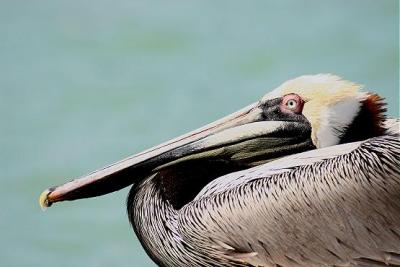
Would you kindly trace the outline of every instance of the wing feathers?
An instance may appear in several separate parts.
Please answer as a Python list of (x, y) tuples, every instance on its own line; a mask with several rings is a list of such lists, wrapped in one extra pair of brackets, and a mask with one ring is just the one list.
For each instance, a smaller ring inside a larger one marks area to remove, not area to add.
[[(399, 235), (400, 231), (400, 141), (398, 135), (379, 137), (364, 141), (300, 154), (244, 171), (224, 176), (209, 184), (195, 200), (182, 208), (179, 212), (178, 220), (179, 230), (184, 240), (201, 251), (229, 255), (241, 263), (245, 257), (245, 262), (254, 266), (378, 266), (382, 263), (394, 266), (399, 265), (400, 241)], [(218, 246), (217, 251), (210, 250), (211, 246)], [(192, 221), (187, 218), (197, 218)], [(220, 240), (215, 242), (209, 240)]]

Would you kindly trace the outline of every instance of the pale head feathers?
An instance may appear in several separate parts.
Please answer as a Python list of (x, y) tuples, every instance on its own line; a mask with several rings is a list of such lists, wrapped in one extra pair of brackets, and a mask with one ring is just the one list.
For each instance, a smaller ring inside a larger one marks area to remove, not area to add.
[(319, 74), (317, 75), (306, 75), (287, 81), (270, 93), (264, 96), (262, 100), (266, 100), (284, 96), (288, 94), (294, 93), (300, 96), (305, 102), (302, 113), (310, 123), (312, 128), (311, 136), (314, 144), (318, 147), (324, 147), (338, 144), (343, 131), (351, 124), (356, 116), (359, 112), (363, 101), (370, 96), (366, 93), (360, 92), (362, 85), (351, 82), (331, 74)]

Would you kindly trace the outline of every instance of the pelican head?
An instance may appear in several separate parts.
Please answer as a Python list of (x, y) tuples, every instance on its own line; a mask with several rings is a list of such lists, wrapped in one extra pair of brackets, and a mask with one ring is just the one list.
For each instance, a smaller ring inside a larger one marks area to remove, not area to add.
[(311, 129), (311, 137), (314, 145), (318, 148), (330, 146), (346, 142), (362, 140), (373, 136), (377, 136), (383, 134), (383, 125), (385, 108), (381, 98), (377, 95), (360, 91), (363, 86), (343, 79), (338, 76), (327, 74), (319, 74), (317, 75), (305, 75), (286, 82), (262, 98), (261, 103), (267, 103), (276, 99), (280, 99), (282, 104), (286, 105), (281, 111), (286, 112), (300, 114), (310, 123)]
[(382, 134), (384, 130), (382, 126), (384, 109), (381, 100), (377, 95), (361, 92), (362, 86), (329, 74), (302, 76), (286, 82), (254, 103), (226, 117), (187, 134), (79, 178), (58, 186), (50, 188), (43, 192), (40, 198), (40, 205), (45, 208), (56, 202), (98, 196), (112, 192), (138, 182), (155, 173), (165, 173), (161, 186), (172, 203), (177, 209), (192, 199), (210, 181), (224, 174), (255, 166), (286, 155), (342, 143), (361, 140)]

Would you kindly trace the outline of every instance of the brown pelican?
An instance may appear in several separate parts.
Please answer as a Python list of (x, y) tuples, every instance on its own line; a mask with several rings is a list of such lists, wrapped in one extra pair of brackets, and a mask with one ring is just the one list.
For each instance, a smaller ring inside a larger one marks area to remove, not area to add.
[(50, 188), (42, 193), (39, 201), (43, 208), (57, 202), (103, 195), (133, 184), (127, 203), (128, 215), (136, 234), (150, 257), (161, 266), (375, 266), (400, 266), (400, 155), (399, 120), (385, 120), (383, 102), (377, 95), (360, 92), (361, 86), (332, 75), (320, 74), (299, 77), (284, 83), (257, 102), (233, 114), (199, 129), (62, 185)]

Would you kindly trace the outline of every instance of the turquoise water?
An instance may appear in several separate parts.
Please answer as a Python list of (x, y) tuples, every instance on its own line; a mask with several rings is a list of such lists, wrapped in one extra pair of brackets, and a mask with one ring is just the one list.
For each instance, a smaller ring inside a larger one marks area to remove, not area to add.
[(59, 204), (42, 213), (36, 201), (43, 188), (60, 183), (137, 152), (225, 115), (252, 102), (287, 79), (303, 74), (331, 72), (360, 83), (387, 98), (390, 115), (399, 116), (398, 75), (398, 0), (367, 1), (183, 1), (88, 1), (38, 1), (2, 0), (0, 4), (0, 115), (2, 124), (0, 134), (0, 230), (0, 266), (153, 266), (130, 228), (125, 211), (127, 189), (99, 198)]

